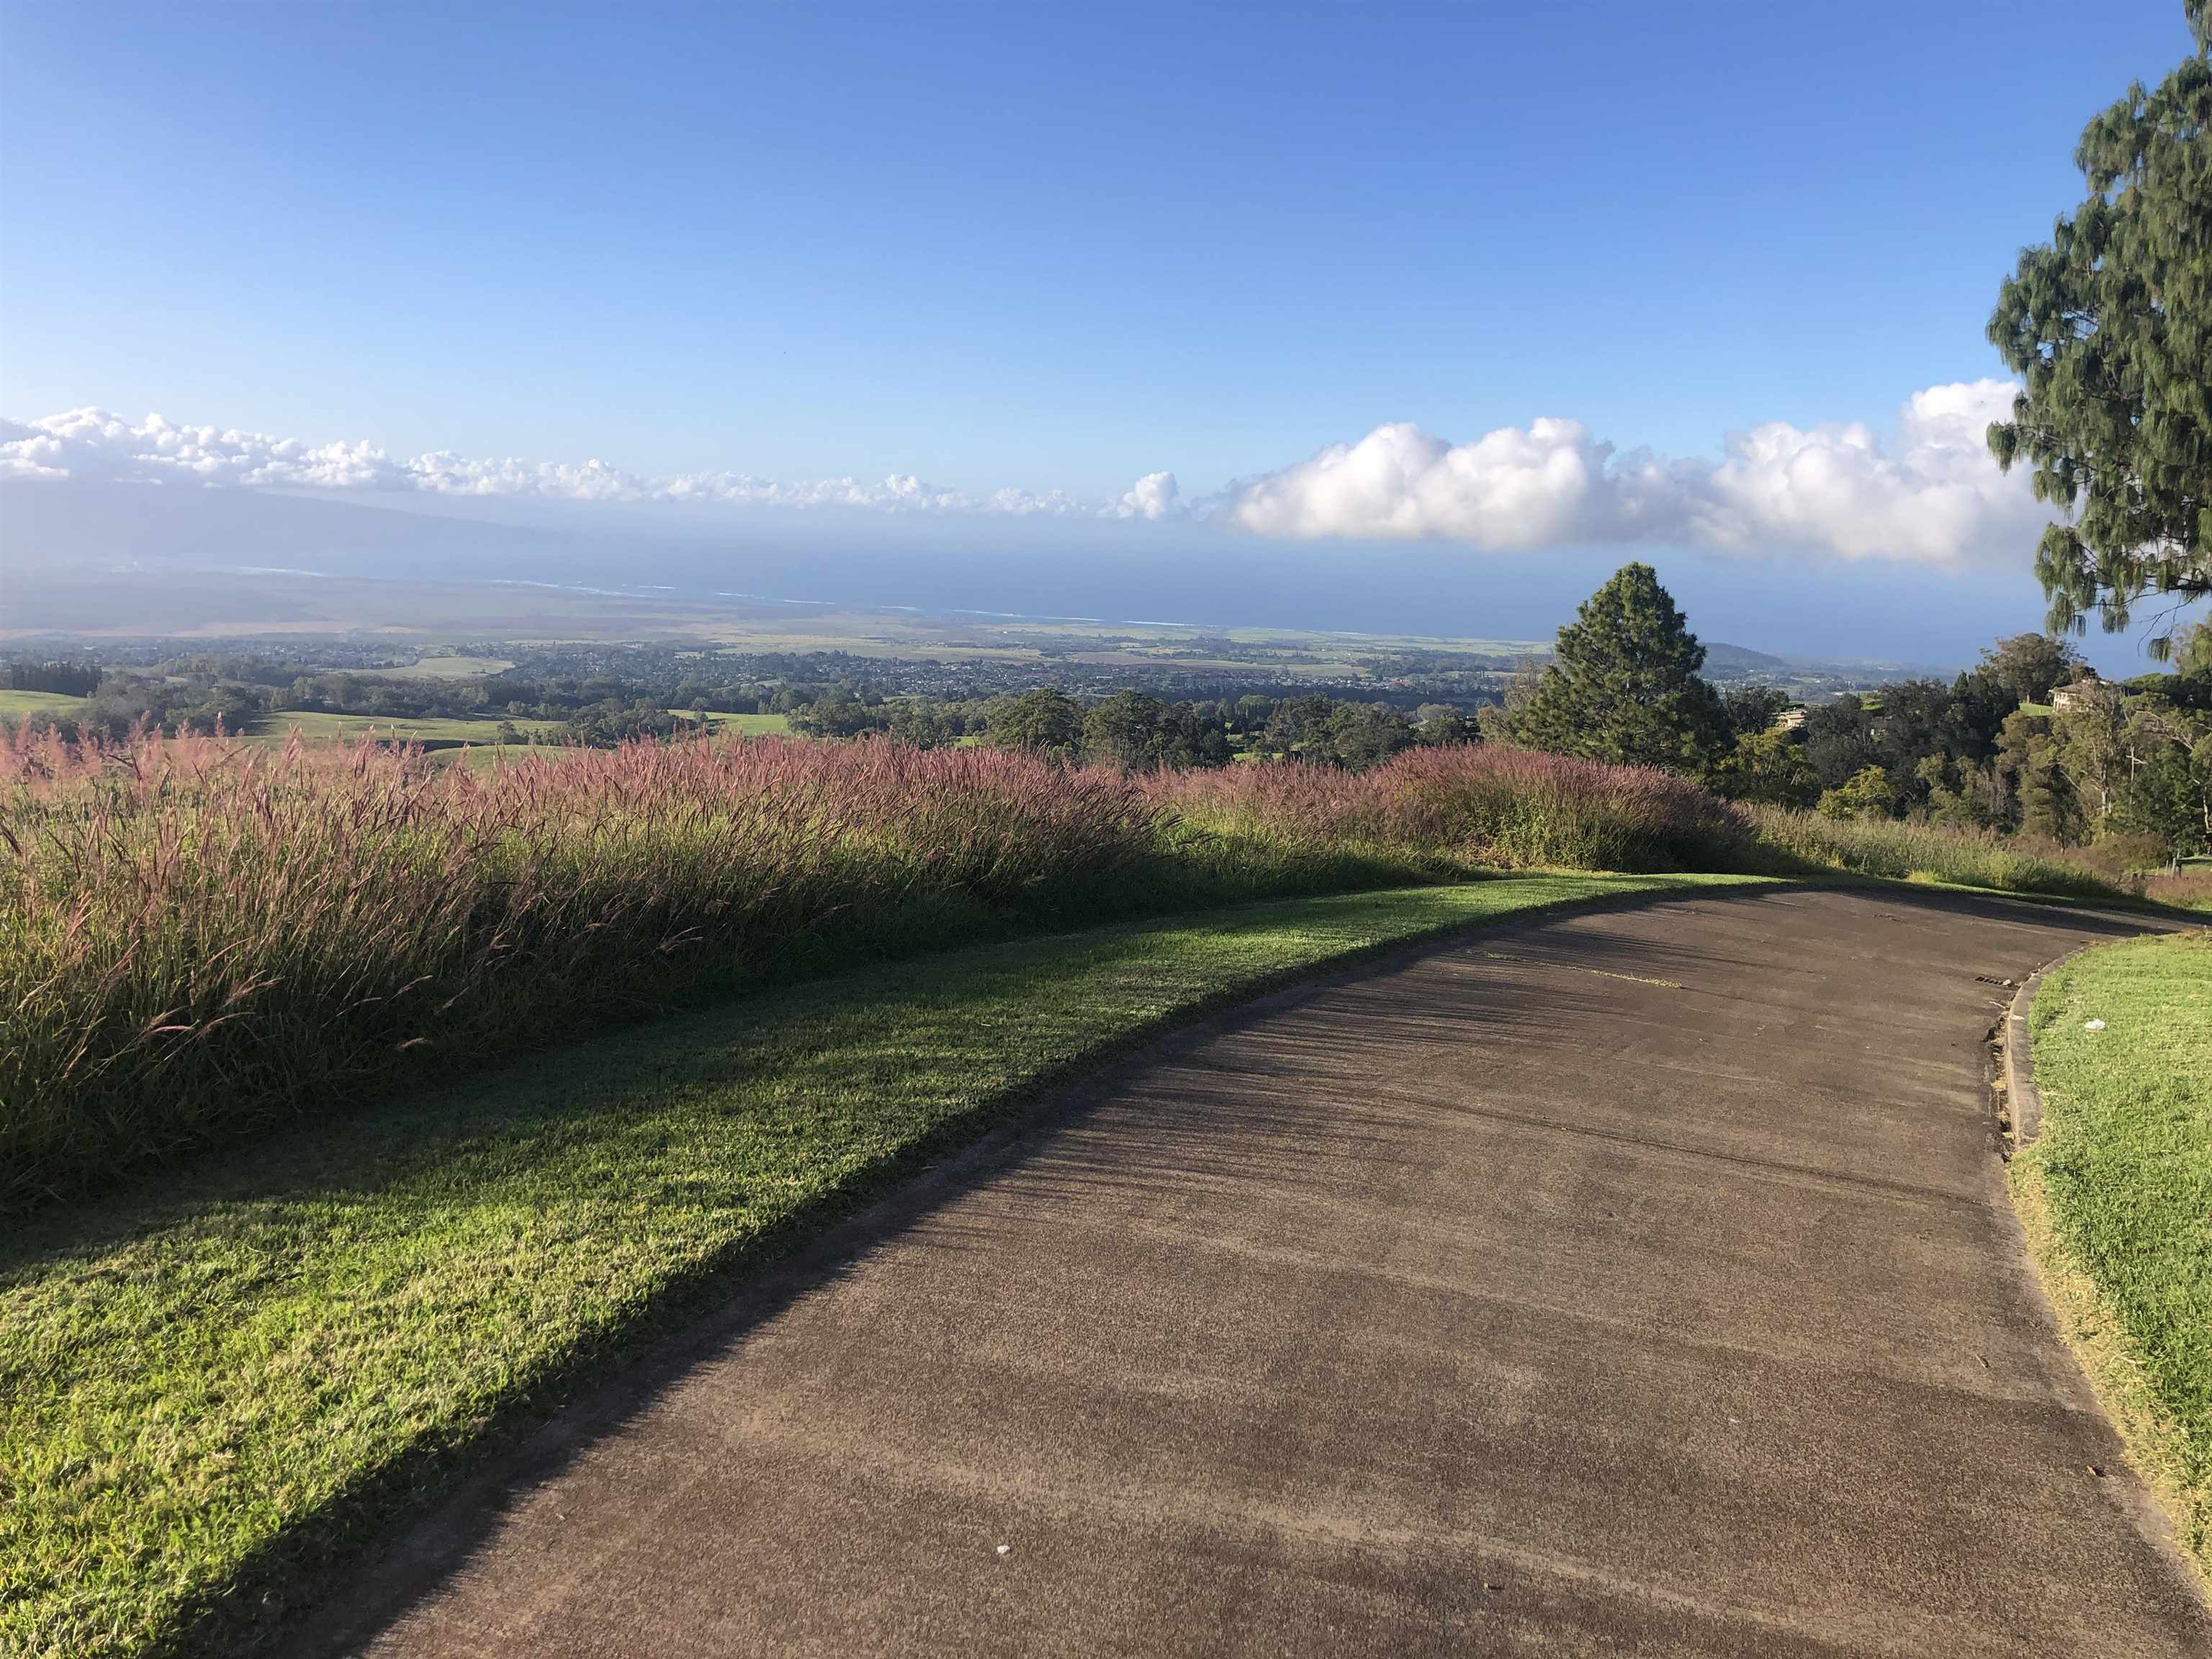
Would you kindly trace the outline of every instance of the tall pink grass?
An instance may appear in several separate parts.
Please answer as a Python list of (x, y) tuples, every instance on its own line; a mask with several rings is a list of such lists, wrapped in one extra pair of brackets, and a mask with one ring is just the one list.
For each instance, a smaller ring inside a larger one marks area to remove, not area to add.
[(1157, 853), (1158, 811), (1114, 773), (1061, 770), (1015, 753), (773, 741), (563, 751), (484, 774), (380, 748), (264, 750), (218, 738), (149, 737), (115, 745), (18, 737), (0, 748), (0, 1202), (132, 1158), (231, 1133), (242, 1121), (342, 1101), (409, 1070), (463, 1063), (547, 1034), (817, 959), (859, 939), (890, 950), (961, 936), (1013, 915), (1046, 919), (1099, 908)]
[(1412, 750), (1362, 774), (1295, 763), (1155, 775), (1145, 781), (1148, 797), (1189, 823), (1248, 833), (1411, 848), (1493, 866), (1638, 870), (1736, 868), (1749, 852), (1749, 836), (1734, 810), (1680, 775), (1652, 769), (1616, 767), (1560, 755), (1480, 745)]
[(1274, 895), (1449, 878), (1479, 864), (1652, 869), (1725, 860), (1735, 819), (1680, 779), (1551, 757), (1478, 749), (1414, 751), (1363, 775), (1294, 764), (1133, 778), (993, 750), (920, 750), (879, 740), (825, 744), (769, 739), (552, 752), (481, 772), (382, 747), (265, 749), (216, 738), (143, 736), (118, 744), (15, 734), (0, 745), (0, 1209), (96, 1182), (128, 1163), (236, 1137), (283, 1114), (341, 1111), (365, 1094), (766, 976), (809, 971), (865, 952), (902, 953), (1018, 929)]

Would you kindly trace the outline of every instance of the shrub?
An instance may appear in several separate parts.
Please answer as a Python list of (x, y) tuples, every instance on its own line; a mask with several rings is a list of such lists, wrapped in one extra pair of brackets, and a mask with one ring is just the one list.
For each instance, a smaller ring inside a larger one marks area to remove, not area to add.
[[(267, 750), (202, 736), (73, 743), (18, 732), (0, 750), (0, 1210), (98, 1182), (131, 1162), (239, 1137), (289, 1112), (340, 1112), (366, 1095), (757, 981), (1020, 931), (1264, 897), (1463, 878), (1502, 866), (1651, 871), (1826, 867), (2027, 892), (2113, 896), (2130, 849), (2111, 843), (2112, 871), (1966, 832), (1726, 805), (1675, 774), (1492, 745), (1414, 748), (1363, 773), (1297, 762), (1125, 775), (1007, 749), (916, 749), (876, 738), (827, 744), (769, 738), (548, 750), (480, 771), (385, 747)], [(2157, 896), (2185, 904), (2212, 876), (2158, 877)]]
[(1820, 816), (1832, 821), (1875, 820), (1887, 818), (1898, 805), (1898, 793), (1888, 772), (1877, 764), (1861, 768), (1844, 785), (1820, 793), (1816, 807)]
[(1743, 732), (1714, 769), (1713, 782), (1720, 793), (1731, 799), (1795, 807), (1812, 807), (1821, 795), (1816, 772), (1796, 732), (1765, 730)]
[(264, 750), (214, 738), (141, 735), (118, 744), (19, 734), (0, 745), (0, 997), (13, 1012), (0, 1038), (0, 1207), (96, 1182), (127, 1163), (240, 1136), (287, 1113), (340, 1111), (366, 1094), (763, 979), (1008, 932), (1257, 897), (1456, 878), (1486, 865), (1650, 870), (1740, 865), (1750, 840), (1734, 811), (1672, 774), (1491, 748), (1418, 749), (1363, 775), (1300, 763), (1128, 776), (1004, 749), (919, 750), (877, 738), (829, 744), (769, 739), (550, 750), (481, 772), (386, 748)]
[(2155, 834), (2116, 832), (2101, 835), (2086, 845), (2068, 850), (2066, 854), (2116, 883), (2126, 883), (2132, 878), (2148, 875), (2167, 867), (2173, 859), (2166, 840)]

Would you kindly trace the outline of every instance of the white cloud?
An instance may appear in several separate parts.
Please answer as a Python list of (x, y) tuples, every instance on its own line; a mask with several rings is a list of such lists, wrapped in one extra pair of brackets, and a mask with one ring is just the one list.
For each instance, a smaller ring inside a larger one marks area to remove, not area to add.
[(1173, 472), (1158, 471), (1139, 478), (1108, 511), (1113, 517), (1157, 520), (1171, 515), (1181, 510), (1178, 483)]
[(1640, 542), (1734, 553), (1788, 552), (1935, 563), (2021, 557), (2046, 518), (2022, 474), (2000, 474), (1983, 441), (1986, 425), (2008, 413), (2014, 386), (1987, 380), (1920, 390), (1902, 408), (1890, 443), (1865, 424), (1762, 424), (1728, 436), (1718, 460), (1620, 453), (1574, 419), (1543, 418), (1456, 445), (1407, 423), (1390, 424), (1199, 501), (1186, 501), (1172, 472), (1152, 472), (1107, 503), (1010, 489), (981, 495), (937, 488), (909, 475), (792, 483), (726, 471), (651, 478), (590, 459), (580, 465), (470, 459), (443, 451), (399, 458), (367, 443), (309, 444), (234, 429), (179, 426), (152, 415), (140, 426), (94, 408), (24, 423), (0, 420), (0, 477), (94, 478), (619, 502), (666, 501), (921, 514), (1139, 520), (1206, 519), (1273, 538), (1437, 539), (1495, 551)]
[[(514, 459), (473, 459), (444, 451), (398, 458), (365, 442), (317, 446), (237, 429), (178, 426), (155, 414), (138, 426), (100, 409), (86, 408), (27, 422), (0, 420), (0, 477), (44, 478), (73, 477), (346, 490), (419, 491), (447, 495), (526, 496), (597, 502), (688, 501), (801, 508), (831, 507), (892, 512), (1069, 516), (1119, 514), (1119, 507), (1095, 507), (1060, 494), (1002, 489), (981, 496), (936, 488), (910, 475), (893, 475), (874, 483), (848, 477), (799, 483), (773, 481), (732, 471), (653, 477), (631, 473), (595, 459), (576, 464), (530, 463)], [(1168, 476), (1140, 480), (1133, 495)]]
[(2006, 381), (1988, 380), (1931, 387), (1914, 393), (1900, 412), (1893, 453), (1863, 424), (1823, 425), (1805, 432), (1779, 422), (1732, 436), (1720, 465), (1689, 475), (1688, 520), (1699, 542), (1725, 550), (1752, 551), (1775, 545), (1807, 547), (1850, 559), (1881, 557), (1934, 563), (2017, 556), (2033, 546), (2048, 513), (2033, 497), (2026, 472), (2001, 472), (1985, 447), (1989, 423), (2008, 416), (2016, 387)]
[(1451, 539), (1488, 549), (1528, 548), (1551, 544), (1583, 534), (1609, 485), (1604, 470), (1611, 450), (1575, 421), (1539, 418), (1528, 428), (1497, 429), (1470, 443), (1455, 446), (1407, 422), (1380, 426), (1356, 443), (1330, 446), (1304, 463), (1247, 483), (1236, 492), (1229, 513), (1234, 523), (1262, 535), (1296, 538), (1325, 537)]
[(1916, 392), (1901, 410), (1893, 448), (1863, 423), (1823, 425), (1807, 429), (1774, 422), (1729, 436), (1721, 461), (1620, 455), (1574, 420), (1540, 419), (1455, 445), (1408, 424), (1382, 425), (1356, 443), (1334, 445), (1300, 464), (1236, 486), (1221, 509), (1236, 526), (1273, 537), (1453, 540), (1486, 549), (1528, 549), (1578, 544), (1657, 542), (1733, 552), (1808, 551), (1844, 558), (1943, 562), (2020, 556), (2045, 518), (2022, 475), (2002, 474), (1985, 448), (1987, 424), (2008, 414), (2014, 386), (1989, 380)]

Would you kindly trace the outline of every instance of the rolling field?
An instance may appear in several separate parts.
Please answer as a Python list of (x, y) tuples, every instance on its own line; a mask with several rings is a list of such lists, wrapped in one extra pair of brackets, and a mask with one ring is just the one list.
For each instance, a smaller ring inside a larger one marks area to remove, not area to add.
[(32, 714), (50, 714), (58, 715), (76, 711), (84, 705), (87, 699), (58, 693), (0, 689), (0, 719), (9, 719)]
[[(487, 762), (511, 746), (499, 743), (499, 718), (403, 718), (295, 710), (277, 712), (258, 721), (243, 735), (261, 744), (281, 745), (295, 730), (309, 744), (355, 743), (371, 736), (383, 741), (418, 743), (437, 750), (466, 744), (479, 753), (471, 759)], [(83, 708), (86, 699), (52, 693), (0, 690), (0, 720), (34, 714), (68, 714)], [(791, 727), (787, 715), (708, 711), (710, 730), (743, 736), (788, 735)], [(427, 659), (406, 670), (392, 671), (387, 678), (459, 678), (495, 672), (509, 665), (490, 659)], [(554, 720), (520, 719), (510, 722), (524, 735), (557, 742), (562, 723)], [(690, 718), (693, 710), (671, 708), (670, 713)]]
[[(260, 720), (247, 736), (264, 742), (280, 745), (296, 729), (304, 741), (356, 743), (370, 735), (382, 740), (422, 743), (427, 746), (471, 745), (487, 748), (499, 746), (498, 720), (448, 719), (400, 720), (388, 717), (285, 710)], [(555, 736), (562, 728), (556, 721), (521, 720), (512, 722), (524, 735)]]
[[(791, 729), (788, 715), (777, 714), (738, 713), (709, 710), (703, 713), (710, 731), (747, 736), (789, 735)], [(672, 708), (669, 713), (688, 719), (693, 718), (697, 711)]]
[(380, 671), (379, 677), (398, 679), (471, 678), (491, 675), (514, 667), (514, 662), (503, 659), (459, 655), (427, 656), (405, 667)]

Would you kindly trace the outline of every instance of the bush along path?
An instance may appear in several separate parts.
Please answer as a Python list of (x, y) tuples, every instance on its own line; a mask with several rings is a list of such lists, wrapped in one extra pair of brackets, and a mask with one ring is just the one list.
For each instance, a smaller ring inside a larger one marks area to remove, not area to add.
[(95, 1190), (130, 1166), (246, 1139), (296, 1114), (337, 1114), (395, 1088), (756, 987), (892, 957), (1255, 900), (1458, 879), (1498, 866), (1646, 871), (1748, 869), (1750, 836), (1723, 804), (1670, 774), (1468, 747), (1407, 757), (1360, 776), (1289, 764), (1226, 787), (1205, 775), (1072, 768), (1018, 751), (756, 740), (558, 751), (481, 774), (375, 749), (265, 750), (207, 738), (143, 738), (117, 746), (0, 735), (0, 1212)]
[(615, 1356), (670, 1326), (739, 1272), (1001, 1121), (1040, 1086), (1172, 1024), (1365, 951), (1553, 906), (1712, 889), (1742, 878), (1540, 876), (1268, 903), (1210, 915), (993, 946), (785, 989), (279, 1135), (248, 1158), (208, 1158), (92, 1206), (42, 1212), (0, 1247), (1, 1650), (58, 1656), (235, 1650), (266, 1642), (290, 1589), (434, 1487), (474, 1453)]
[(2146, 1479), (2172, 1513), (2179, 1540), (2212, 1589), (2212, 933), (2191, 933), (2106, 945), (2072, 957), (2046, 975), (2030, 1013), (2033, 1066), (2043, 1108), (2043, 1134), (2011, 1164), (2013, 1190), (2061, 1321)]
[(1749, 817), (1672, 772), (1481, 744), (1413, 750), (1360, 774), (1295, 762), (1189, 772), (1070, 768), (1025, 752), (769, 739), (553, 751), (482, 772), (427, 764), (420, 754), (149, 737), (114, 745), (0, 732), (0, 1215), (98, 1191), (135, 1167), (250, 1139), (299, 1115), (337, 1115), (397, 1089), (778, 981), (988, 940), (1267, 899), (1462, 879), (1501, 869), (1784, 872), (1823, 869), (2106, 899), (2118, 894), (2083, 870), (2017, 856), (1991, 841), (1910, 826), (1838, 826), (1782, 812)]

